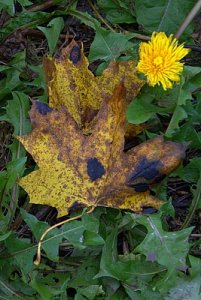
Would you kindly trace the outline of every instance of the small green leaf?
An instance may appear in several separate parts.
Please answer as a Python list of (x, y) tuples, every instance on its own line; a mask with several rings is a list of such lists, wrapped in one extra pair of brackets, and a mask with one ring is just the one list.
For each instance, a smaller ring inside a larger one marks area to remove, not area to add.
[(99, 229), (99, 220), (93, 215), (92, 214), (90, 215), (86, 213), (84, 213), (82, 217), (82, 221), (83, 225), (85, 228), (85, 229), (95, 233), (98, 233)]
[(6, 10), (8, 13), (9, 14), (12, 16), (15, 14), (15, 9), (14, 0), (0, 0), (0, 10)]
[(186, 112), (182, 107), (178, 105), (175, 109), (173, 115), (166, 131), (166, 135), (167, 137), (171, 137), (171, 136), (174, 132), (174, 130), (179, 128), (179, 122), (182, 120), (186, 119), (188, 116)]
[(2, 117), (1, 115), (0, 120), (4, 120), (12, 124), (14, 128), (14, 135), (21, 135), (25, 134), (29, 132), (31, 128), (30, 122), (28, 118), (28, 112), (30, 109), (30, 104), (29, 99), (27, 95), (21, 92), (13, 92), (13, 100), (8, 101), (8, 103), (6, 107), (6, 112)]
[(84, 237), (83, 235), (85, 228), (82, 223), (81, 221), (73, 221), (68, 223), (67, 223), (62, 226), (61, 229), (62, 233), (61, 231), (62, 236), (66, 239), (76, 248), (80, 249), (84, 249), (85, 247), (83, 241), (84, 243)]
[(39, 278), (38, 280), (37, 276), (36, 278), (33, 278), (30, 283), (30, 286), (34, 289), (40, 294), (41, 298), (41, 300), (51, 300), (52, 298), (52, 294), (49, 287), (41, 282)]
[(27, 158), (25, 157), (21, 157), (21, 158), (13, 160), (9, 162), (8, 163), (6, 167), (7, 167), (7, 180), (5, 190), (7, 191), (13, 187), (16, 182), (17, 179), (22, 176), (25, 169), (25, 165)]
[[(12, 234), (6, 239), (5, 244), (8, 249), (10, 253), (18, 252), (13, 258), (15, 263), (18, 265), (21, 271), (25, 276), (34, 268), (33, 261), (34, 256), (37, 250), (32, 247), (30, 247), (31, 245), (29, 240), (20, 238), (22, 239), (17, 238), (15, 234)], [(24, 252), (22, 251), (26, 249), (26, 256)]]
[(94, 300), (99, 298), (97, 297), (103, 295), (104, 292), (103, 291), (102, 287), (98, 285), (90, 285), (87, 287), (83, 288), (79, 288), (77, 289), (79, 294), (88, 298), (83, 298), (85, 299)]
[(47, 27), (44, 27), (38, 26), (38, 29), (42, 31), (45, 35), (47, 39), (49, 48), (50, 55), (52, 55), (54, 51), (58, 41), (59, 37), (60, 34), (64, 27), (64, 22), (62, 17), (58, 17), (54, 19), (53, 19), (48, 23)]
[(150, 103), (151, 99), (151, 97), (147, 97), (147, 95), (145, 99), (145, 94), (142, 94), (138, 96), (128, 105), (126, 115), (128, 122), (134, 124), (140, 124), (145, 122), (151, 118), (157, 113), (165, 114), (168, 110), (167, 108), (163, 108), (156, 105)]
[(198, 181), (201, 174), (201, 158), (199, 157), (195, 157), (190, 160), (190, 161), (185, 167), (181, 167), (176, 170), (172, 173), (172, 176), (178, 176), (185, 181), (189, 182), (193, 182), (195, 183)]
[[(57, 228), (48, 233), (42, 244), (42, 247), (47, 255), (49, 259), (54, 260), (52, 261), (57, 261), (58, 259), (59, 244), (61, 243), (62, 239), (62, 235), (58, 234), (61, 232)], [(26, 212), (25, 210), (21, 209), (20, 211), (23, 218), (33, 233), (38, 242), (41, 237), (41, 236), (46, 229), (50, 226), (45, 222), (40, 221), (34, 216)]]
[(104, 240), (101, 236), (96, 233), (89, 231), (85, 231), (84, 234), (84, 244), (87, 246), (100, 246), (104, 244)]
[(4, 241), (5, 240), (10, 236), (12, 232), (10, 231), (8, 231), (8, 232), (4, 234), (0, 234), (0, 241)]
[(117, 58), (124, 52), (129, 48), (133, 48), (134, 44), (128, 41), (134, 37), (135, 37), (135, 34), (127, 34), (127, 35), (120, 33), (115, 33), (105, 29), (101, 27), (96, 27), (96, 34), (94, 40), (91, 45), (90, 52), (88, 57), (90, 62), (100, 59), (105, 61), (109, 61), (113, 60)]

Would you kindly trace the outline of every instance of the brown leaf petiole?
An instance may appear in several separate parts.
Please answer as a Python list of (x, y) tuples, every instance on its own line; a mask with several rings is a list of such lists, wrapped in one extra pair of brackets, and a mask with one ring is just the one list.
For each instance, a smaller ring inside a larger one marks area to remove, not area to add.
[[(70, 222), (74, 220), (80, 219), (82, 217), (82, 213), (81, 215), (76, 216), (66, 220), (60, 222), (52, 226), (45, 230), (41, 236), (41, 237), (38, 243), (37, 254), (36, 260), (34, 262), (35, 265), (39, 265), (41, 261), (41, 248), (43, 240), (47, 234), (49, 232), (55, 228), (64, 224)], [(95, 207), (94, 205), (89, 211), (87, 211), (88, 214), (92, 213), (94, 211)]]

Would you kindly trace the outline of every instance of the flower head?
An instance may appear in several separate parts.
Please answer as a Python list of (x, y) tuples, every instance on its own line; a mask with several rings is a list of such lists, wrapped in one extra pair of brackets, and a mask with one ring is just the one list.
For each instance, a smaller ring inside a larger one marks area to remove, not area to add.
[(151, 40), (147, 43), (144, 42), (140, 44), (140, 51), (139, 49), (140, 60), (137, 66), (138, 71), (146, 75), (150, 86), (154, 86), (157, 84), (161, 84), (164, 90), (167, 90), (167, 88), (172, 88), (172, 82), (170, 81), (177, 82), (180, 80), (180, 75), (183, 70), (183, 63), (180, 62), (181, 59), (188, 54), (190, 50), (185, 48), (183, 44), (178, 45), (178, 40), (171, 34), (168, 38), (164, 32), (158, 33), (154, 32), (151, 37)]

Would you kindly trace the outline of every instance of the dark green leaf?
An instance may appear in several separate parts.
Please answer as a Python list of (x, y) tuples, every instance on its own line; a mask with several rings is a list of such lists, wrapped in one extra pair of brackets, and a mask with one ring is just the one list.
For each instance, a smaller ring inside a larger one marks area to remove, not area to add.
[(0, 10), (6, 10), (8, 13), (9, 14), (12, 16), (16, 13), (15, 12), (14, 0), (0, 0)]
[(156, 261), (160, 264), (164, 266), (168, 269), (168, 274), (166, 280), (172, 276), (178, 270), (185, 270), (187, 266), (186, 263), (186, 258), (189, 248), (188, 239), (193, 227), (175, 232), (168, 232), (163, 230), (159, 214), (155, 215), (150, 215), (149, 217), (141, 216), (137, 217), (136, 220), (137, 223), (143, 225), (147, 228), (148, 232), (145, 238), (141, 244), (135, 249), (135, 252), (139, 252), (146, 255), (148, 261)]
[[(176, 0), (178, 1), (170, 0), (156, 0), (152, 2), (148, 0), (135, 0), (135, 10), (137, 21), (139, 24), (143, 25), (145, 30), (161, 32), (164, 32), (168, 34), (174, 34), (178, 29), (187, 15), (195, 4), (195, 0)], [(185, 40), (186, 37), (190, 36), (193, 30), (193, 24), (190, 24), (185, 31), (185, 35), (184, 33), (181, 37)]]
[[(59, 244), (61, 243), (63, 237), (59, 230), (57, 228), (48, 233), (42, 244), (42, 247), (47, 255), (49, 259), (54, 260), (52, 261), (57, 261), (58, 259)], [(25, 210), (21, 209), (21, 214), (24, 220), (27, 224), (33, 233), (38, 242), (40, 238), (43, 233), (49, 226), (47, 223), (40, 221), (34, 216), (30, 214), (28, 214)]]
[(96, 27), (96, 34), (94, 40), (91, 45), (89, 56), (88, 59), (89, 57), (90, 62), (100, 59), (105, 61), (109, 61), (113, 60), (117, 58), (124, 52), (129, 48), (133, 47), (135, 45), (132, 43), (128, 41), (133, 38), (136, 34), (129, 34), (115, 33), (100, 27)]
[[(17, 252), (13, 258), (19, 269), (24, 275), (25, 276), (34, 268), (33, 259), (36, 252), (36, 250), (32, 247), (30, 247), (31, 245), (29, 240), (27, 239), (21, 239), (17, 238), (15, 234), (11, 234), (8, 239), (6, 239), (5, 243), (10, 253), (12, 253)], [(26, 254), (22, 251), (26, 249)]]
[(8, 103), (6, 107), (6, 114), (1, 117), (0, 116), (0, 120), (4, 120), (12, 124), (14, 128), (14, 135), (21, 135), (25, 134), (29, 132), (31, 128), (30, 122), (28, 118), (28, 112), (30, 109), (30, 105), (28, 96), (21, 92), (13, 92), (13, 100), (8, 101)]
[(133, 23), (135, 22), (134, 11), (134, 5), (131, 1), (125, 0), (127, 1), (123, 1), (117, 0), (119, 1), (109, 0), (98, 0), (97, 2), (99, 6), (99, 7), (103, 9), (106, 15), (106, 17), (110, 22), (114, 24), (123, 23)]

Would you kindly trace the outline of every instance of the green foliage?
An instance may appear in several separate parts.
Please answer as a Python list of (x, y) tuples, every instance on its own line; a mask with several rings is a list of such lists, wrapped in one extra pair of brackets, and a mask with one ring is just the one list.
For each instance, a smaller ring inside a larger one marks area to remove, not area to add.
[[(197, 106), (199, 110), (200, 105), (199, 103), (192, 105), (191, 102), (197, 87), (197, 77), (201, 75), (201, 68), (196, 67), (192, 67), (186, 66), (184, 69), (184, 74), (179, 84), (174, 86), (174, 87), (166, 93), (160, 86), (152, 87), (146, 86), (142, 89), (140, 93), (129, 105), (127, 111), (127, 118), (130, 123), (136, 124), (140, 124), (149, 120), (149, 119), (156, 118), (156, 114), (167, 116), (170, 112), (172, 116), (165, 133), (167, 137), (177, 136), (182, 138), (184, 142), (184, 135), (177, 134), (179, 130), (184, 130), (185, 124), (180, 127), (182, 121), (186, 119), (188, 125), (185, 129), (187, 130), (189, 128), (189, 122), (191, 122), (191, 129), (195, 123), (194, 119), (197, 118), (197, 124), (199, 119), (198, 112), (193, 115), (192, 109), (196, 110)], [(196, 133), (194, 132), (192, 133), (195, 137), (193, 141), (191, 138), (185, 141), (189, 141), (193, 142), (197, 138), (196, 146), (198, 147), (199, 142), (199, 138), (196, 137)]]
[(135, 35), (131, 34), (126, 35), (119, 33), (114, 33), (100, 27), (96, 27), (96, 35), (94, 41), (92, 42), (91, 49), (89, 55), (89, 59), (91, 62), (100, 59), (106, 61), (111, 61), (117, 58), (121, 55), (122, 52), (124, 52), (130, 48), (133, 47), (133, 43), (129, 42), (129, 40), (133, 38)]
[(111, 23), (116, 24), (122, 23), (126, 23), (130, 24), (131, 23), (135, 23), (134, 3), (131, 1), (123, 1), (117, 0), (119, 1), (109, 0), (98, 0), (97, 3), (100, 8), (105, 12), (106, 16), (106, 17)]
[[(29, 206), (27, 196), (16, 184), (19, 177), (35, 168), (31, 157), (27, 157), (24, 149), (15, 137), (31, 132), (29, 117), (30, 98), (47, 101), (46, 84), (40, 54), (35, 65), (31, 64), (26, 51), (22, 51), (15, 54), (9, 62), (2, 62), (0, 66), (0, 125), (10, 124), (7, 142), (2, 139), (0, 146), (0, 160), (4, 155), (1, 149), (6, 149), (7, 156), (4, 164), (0, 171), (0, 299), (51, 300), (110, 300), (147, 300), (152, 298), (157, 300), (200, 299), (201, 262), (200, 257), (201, 239), (191, 234), (195, 227), (198, 216), (196, 212), (201, 208), (201, 159), (199, 155), (201, 148), (201, 94), (200, 90), (201, 68), (198, 61), (197, 66), (185, 66), (181, 81), (171, 90), (165, 92), (158, 86), (153, 88), (146, 85), (128, 107), (127, 118), (130, 123), (139, 124), (146, 122), (146, 130), (137, 137), (141, 140), (160, 134), (166, 138), (186, 144), (188, 151), (195, 154), (167, 178), (151, 189), (160, 197), (165, 200), (158, 213), (137, 215), (132, 213), (100, 207), (90, 214), (83, 210), (81, 219), (72, 221), (56, 228), (48, 233), (42, 243), (42, 263), (38, 266), (34, 265), (37, 251), (37, 244), (43, 232), (57, 222), (54, 211), (50, 211), (47, 207)], [(53, 54), (59, 41), (61, 30), (65, 33), (66, 17), (76, 17), (73, 22), (78, 20), (93, 29), (95, 35), (90, 47), (89, 58), (91, 62), (98, 61), (104, 62), (98, 68), (100, 74), (112, 60), (137, 58), (137, 49), (139, 41), (135, 39), (136, 33), (149, 34), (153, 31), (164, 31), (168, 34), (174, 34), (196, 1), (181, 1), (159, 0), (152, 2), (146, 0), (126, 1), (117, 0), (107, 1), (97, 0), (94, 7), (102, 15), (102, 20), (94, 10), (91, 14), (76, 9), (73, 1), (55, 0), (53, 9), (32, 12), (28, 11), (30, 4), (39, 5), (41, 1), (17, 0), (0, 0), (0, 9), (9, 15), (1, 30), (0, 39), (2, 43), (18, 29), (41, 29), (47, 40), (50, 54)], [(169, 181), (176, 177), (188, 188), (184, 191), (191, 197), (191, 204), (177, 220), (173, 200), (167, 192)], [(181, 37), (184, 42), (192, 40), (191, 34), (194, 27), (193, 21)], [(73, 211), (72, 217), (80, 213), (80, 209)], [(172, 222), (178, 227), (174, 232), (171, 226)], [(191, 59), (195, 56), (192, 50)], [(140, 33), (135, 29), (140, 27)], [(16, 12), (17, 7), (21, 9)]]
[(1, 29), (0, 37), (0, 41), (1, 40), (5, 39), (8, 35), (12, 34), (16, 29), (16, 28), (20, 29), (29, 28), (34, 28), (36, 25), (41, 24), (51, 19), (51, 18), (54, 14), (43, 12), (31, 12), (23, 11), (20, 15), (10, 19), (7, 21), (3, 29)]
[(166, 267), (167, 272), (162, 278), (162, 282), (160, 281), (157, 282), (157, 286), (165, 285), (162, 283), (166, 282), (166, 288), (170, 287), (169, 286), (168, 281), (173, 281), (176, 276), (177, 270), (185, 271), (187, 267), (186, 262), (186, 257), (189, 250), (188, 236), (189, 236), (193, 228), (189, 228), (184, 230), (179, 231), (175, 234), (176, 233), (170, 233), (163, 230), (161, 222), (157, 215), (146, 217), (141, 217), (137, 218), (137, 223), (143, 225), (147, 228), (148, 232), (145, 238), (141, 244), (136, 247), (135, 252), (139, 252), (145, 255), (147, 260), (152, 262), (157, 261), (161, 265)]
[(54, 19), (53, 19), (48, 23), (47, 27), (44, 27), (38, 26), (38, 30), (39, 28), (45, 35), (47, 39), (50, 53), (50, 55), (52, 55), (57, 44), (59, 37), (60, 34), (64, 26), (64, 23), (63, 18), (59, 17)]
[[(135, 0), (135, 11), (137, 22), (142, 25), (143, 25), (144, 29), (150, 31), (165, 32), (169, 34), (175, 33), (187, 15), (195, 4), (195, 1), (191, 0), (184, 1), (182, 0), (173, 1), (171, 0), (156, 0), (150, 3), (150, 0)], [(190, 24), (182, 37), (184, 40), (189, 37), (193, 30), (193, 24)]]
[[(66, 287), (73, 288), (77, 291), (76, 297), (87, 297), (87, 299), (114, 299), (121, 295), (122, 299), (137, 297), (141, 300), (144, 294), (156, 296), (166, 292), (167, 287), (174, 287), (175, 280), (181, 282), (181, 271), (187, 267), (186, 257), (187, 257), (189, 246), (187, 239), (192, 229), (190, 228), (176, 232), (167, 232), (162, 229), (162, 226), (160, 214), (149, 216), (139, 216), (129, 213), (122, 218), (120, 215), (112, 221), (109, 214), (114, 214), (114, 210), (110, 210), (107, 214), (102, 214), (101, 209), (97, 209), (93, 215), (83, 214), (82, 220), (78, 221), (73, 221), (64, 225), (60, 228), (55, 229), (47, 236), (42, 245), (44, 252), (44, 256), (56, 263), (55, 271), (63, 268), (67, 271), (59, 278), (56, 271), (55, 278), (50, 279), (51, 271), (46, 278), (37, 273), (37, 269), (33, 263), (33, 259), (36, 252), (36, 247), (31, 244), (29, 239), (18, 238), (13, 234), (9, 234), (5, 239), (5, 245), (7, 253), (7, 258), (0, 262), (0, 268), (10, 261), (10, 268), (17, 267), (24, 281), (28, 283), (28, 277), (32, 278), (30, 285), (35, 292), (39, 293), (42, 299), (54, 299), (53, 295), (65, 294)], [(131, 253), (124, 253), (120, 254), (117, 245), (118, 236), (124, 233), (136, 235), (139, 225), (142, 225), (147, 231), (144, 240), (134, 247)], [(22, 216), (38, 241), (42, 232), (48, 227), (47, 223), (39, 221), (32, 215), (21, 209)], [(59, 245), (61, 249), (72, 249), (74, 246), (74, 252), (70, 251), (65, 260), (59, 261), (58, 250)], [(50, 266), (44, 264), (46, 259), (41, 265), (40, 270), (52, 270)], [(195, 275), (190, 279), (182, 275), (183, 280), (190, 281), (197, 280)], [(94, 232), (102, 242), (97, 244), (97, 238), (94, 240)], [(56, 277), (60, 284), (60, 289), (58, 284), (52, 284)], [(85, 236), (86, 231), (91, 244), (86, 241)], [(105, 235), (103, 228), (107, 229), (107, 234)]]
[(0, 119), (8, 122), (12, 124), (14, 128), (13, 132), (14, 136), (28, 133), (30, 130), (30, 122), (27, 118), (28, 116), (28, 112), (30, 109), (30, 105), (29, 100), (27, 95), (21, 92), (13, 92), (13, 100), (8, 101), (8, 103), (6, 107), (6, 112)]
[(111, 61), (119, 57), (123, 53), (125, 53), (127, 49), (133, 48), (135, 44), (129, 41), (131, 39), (135, 37), (135, 34), (131, 33), (127, 34), (118, 33), (116, 32), (112, 32), (102, 27), (99, 22), (87, 13), (83, 13), (75, 11), (72, 9), (68, 12), (74, 16), (81, 20), (82, 22), (91, 27), (95, 30), (96, 34), (90, 48), (89, 56), (88, 57), (90, 62), (92, 62), (99, 59), (105, 61)]
[(12, 17), (13, 16), (15, 12), (14, 11), (14, 0), (10, 0), (6, 1), (4, 0), (0, 0), (0, 10), (2, 10), (2, 9), (8, 12), (8, 15), (9, 13)]

